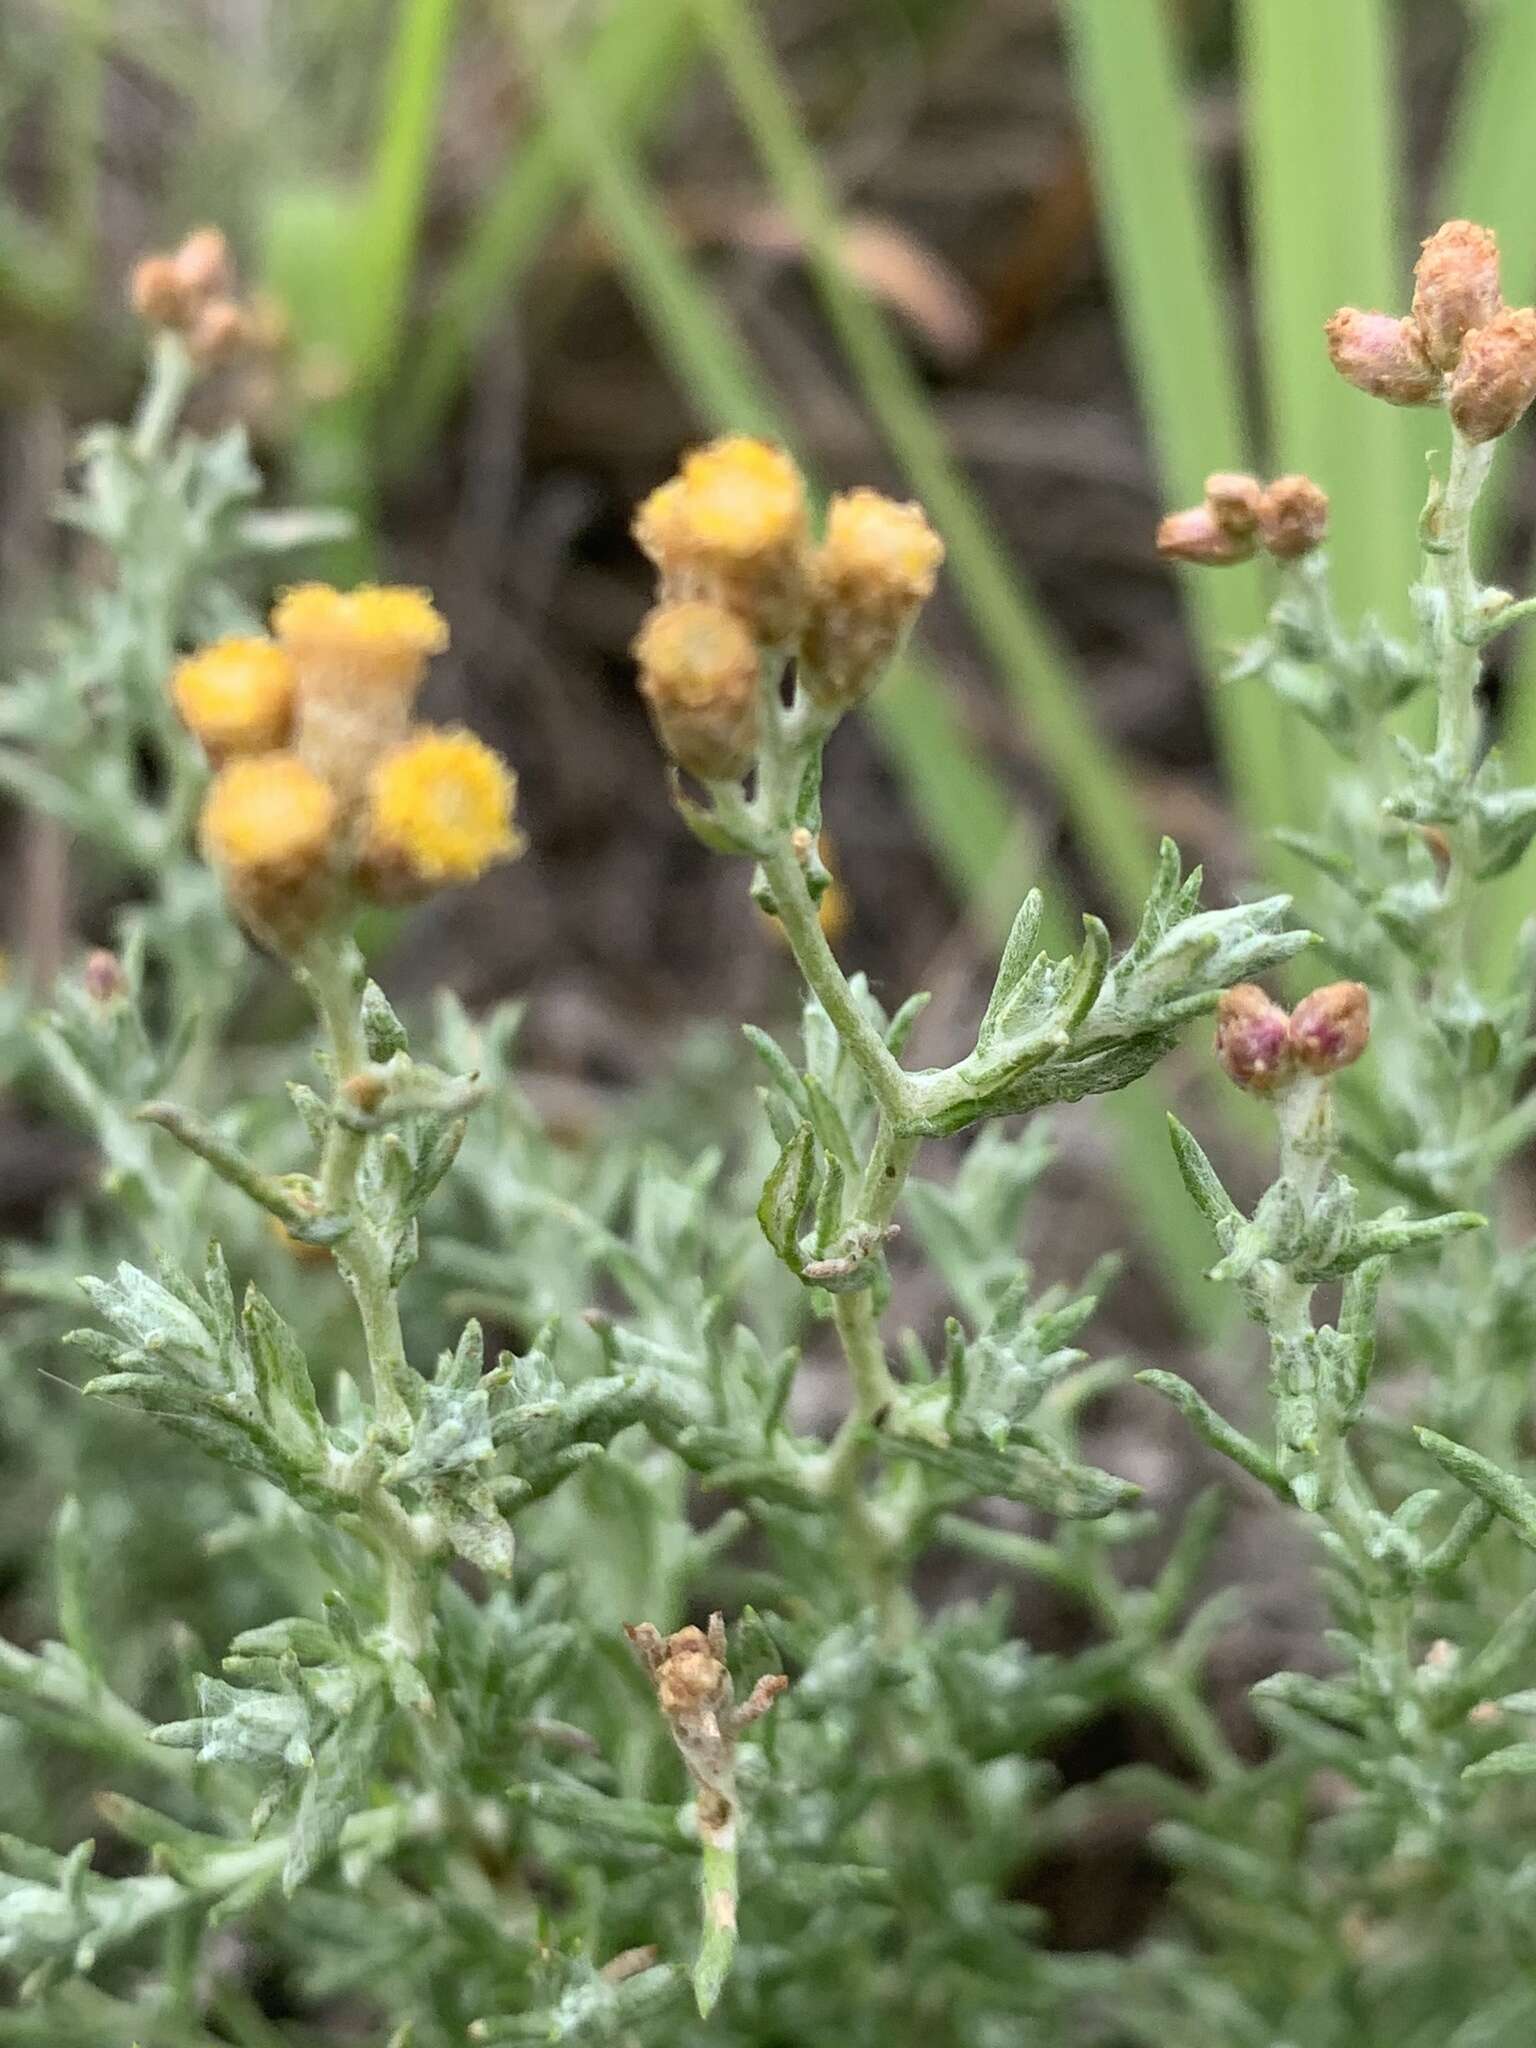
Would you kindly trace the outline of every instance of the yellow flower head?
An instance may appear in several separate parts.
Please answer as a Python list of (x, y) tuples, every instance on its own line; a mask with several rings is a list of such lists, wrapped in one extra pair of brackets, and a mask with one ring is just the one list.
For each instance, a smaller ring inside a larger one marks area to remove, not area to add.
[(297, 947), (329, 913), (335, 900), (336, 878), (333, 854), (338, 832), (339, 808), (334, 791), (293, 753), (277, 752), (236, 758), (217, 774), (204, 801), (199, 834), (205, 855), (220, 869), (231, 905), (254, 934), (283, 951)]
[(683, 768), (705, 780), (741, 779), (756, 753), (759, 720), (757, 647), (739, 617), (719, 604), (703, 599), (684, 599), (660, 605), (645, 619), (632, 650), (640, 667), (640, 687), (664, 747)]
[(179, 665), (172, 678), (172, 695), (180, 716), (216, 762), (232, 755), (264, 752), (283, 745), (290, 734), (295, 688), (295, 668), (289, 656), (269, 639), (248, 637), (225, 639), (203, 649)]
[(425, 591), (406, 587), (361, 586), (345, 593), (322, 583), (294, 586), (281, 595), (271, 615), (272, 633), (300, 666), (302, 692), (308, 669), (343, 670), (360, 681), (417, 684), (430, 657), (447, 649), (449, 628)]
[(863, 486), (834, 496), (828, 507), (826, 537), (815, 564), (817, 580), (853, 598), (918, 606), (932, 594), (945, 549), (918, 504), (895, 501)]
[(808, 619), (802, 643), (802, 679), (812, 695), (827, 705), (846, 707), (866, 695), (895, 654), (921, 606), (933, 590), (945, 550), (919, 505), (894, 501), (870, 489), (860, 488), (836, 495), (829, 505), (826, 536), (811, 565)]
[(200, 822), (201, 841), (208, 858), (232, 877), (307, 873), (326, 860), (337, 817), (337, 801), (327, 784), (293, 754), (276, 752), (235, 760), (217, 774), (207, 793)]
[(468, 732), (422, 729), (378, 762), (368, 783), (365, 861), (399, 863), (421, 880), (434, 884), (472, 880), (497, 860), (516, 856), (524, 844), (512, 825), (517, 778), (502, 758)]
[(638, 544), (661, 573), (663, 597), (709, 597), (737, 611), (754, 634), (767, 643), (783, 641), (793, 630), (801, 612), (808, 527), (804, 481), (790, 457), (766, 441), (731, 435), (687, 454), (678, 475), (652, 493), (640, 506), (633, 529)]

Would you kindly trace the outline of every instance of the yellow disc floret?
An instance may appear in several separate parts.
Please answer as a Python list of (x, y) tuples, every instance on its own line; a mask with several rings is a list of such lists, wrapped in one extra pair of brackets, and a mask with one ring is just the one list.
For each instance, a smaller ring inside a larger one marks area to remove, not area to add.
[(203, 649), (178, 665), (172, 680), (172, 697), (183, 720), (216, 762), (233, 755), (264, 752), (285, 744), (292, 721), (296, 677), (293, 661), (281, 648), (263, 637), (228, 638)]
[(919, 505), (895, 501), (865, 487), (836, 495), (829, 504), (826, 536), (812, 563), (809, 616), (803, 644), (805, 685), (815, 697), (844, 706), (866, 694), (894, 655), (921, 606), (933, 590), (945, 549)]
[(374, 768), (368, 787), (366, 829), (369, 856), (376, 861), (393, 857), (422, 879), (433, 884), (473, 880), (494, 862), (517, 854), (523, 844), (511, 825), (517, 778), (498, 755), (468, 732), (423, 730), (385, 756)]
[(272, 611), (271, 626), (276, 639), (302, 664), (307, 656), (323, 659), (341, 657), (355, 663), (360, 674), (377, 675), (381, 680), (398, 670), (418, 672), (430, 657), (445, 650), (450, 639), (447, 624), (425, 591), (407, 587), (363, 586), (344, 592), (317, 582), (292, 587), (283, 593)]
[(728, 605), (765, 644), (781, 643), (795, 630), (802, 610), (808, 526), (804, 481), (790, 456), (770, 443), (742, 436), (728, 436), (686, 455), (678, 475), (652, 492), (639, 509), (634, 526), (636, 541), (660, 571), (663, 597), (706, 597)]
[(792, 460), (778, 447), (746, 436), (725, 437), (690, 453), (683, 461), (680, 477), (687, 520), (699, 542), (707, 548), (746, 558), (796, 539), (803, 533), (806, 518), (804, 484)]
[(331, 788), (293, 753), (277, 752), (235, 759), (216, 776), (204, 801), (199, 834), (205, 854), (221, 872), (232, 907), (255, 934), (285, 951), (298, 947), (334, 907), (336, 888), (335, 856), (340, 808)]
[(663, 604), (647, 615), (632, 650), (640, 667), (640, 687), (663, 745), (679, 765), (704, 780), (735, 780), (744, 776), (756, 753), (759, 727), (758, 651), (747, 629), (732, 611), (706, 599), (685, 599)]
[(210, 860), (232, 875), (269, 873), (308, 868), (327, 856), (336, 819), (337, 801), (326, 783), (290, 753), (272, 753), (233, 761), (213, 780), (204, 803), (200, 827), (202, 844)]
[(273, 634), (292, 657), (298, 674), (294, 746), (303, 759), (334, 789), (350, 818), (361, 808), (373, 766), (408, 736), (415, 700), (430, 658), (448, 645), (448, 627), (425, 592), (409, 588), (367, 586), (344, 592), (321, 584), (305, 584), (283, 593), (272, 613)]

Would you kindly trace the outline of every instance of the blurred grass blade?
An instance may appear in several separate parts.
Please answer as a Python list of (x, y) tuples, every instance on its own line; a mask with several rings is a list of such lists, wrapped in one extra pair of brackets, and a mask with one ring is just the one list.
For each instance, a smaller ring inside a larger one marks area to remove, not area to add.
[[(578, 176), (548, 121), (534, 120), (519, 137), (507, 167), (491, 191), (462, 248), (448, 268), (403, 382), (390, 430), (390, 466), (406, 472), (442, 424), (470, 360), (539, 251)], [(637, 144), (649, 125), (669, 110), (687, 72), (695, 39), (686, 0), (647, 0), (618, 6), (594, 32), (585, 51), (570, 60), (582, 74), (595, 119)]]
[[(1207, 473), (1255, 466), (1239, 375), (1239, 336), (1231, 315), (1232, 291), (1182, 89), (1173, 9), (1159, 3), (1112, 9), (1099, 0), (1061, 0), (1079, 103), (1092, 157), (1101, 225), (1132, 365), (1153, 440), (1165, 507), (1198, 503)], [(1212, 689), (1210, 701), (1228, 782), (1245, 823), (1256, 834), (1290, 817), (1283, 707), (1259, 686), (1220, 687), (1223, 657), (1262, 628), (1266, 604), (1263, 571), (1253, 565), (1220, 572), (1186, 571), (1184, 589)]]
[(385, 382), (400, 355), (437, 132), (442, 91), (458, 10), (458, 0), (401, 0), (397, 27), (380, 98), (374, 156), (349, 283), (361, 306), (359, 372), (375, 391)]
[(780, 203), (802, 237), (826, 311), (870, 412), (947, 544), (949, 573), (976, 630), (1022, 714), (1027, 742), (1050, 769), (1075, 831), (1121, 918), (1136, 916), (1151, 869), (1151, 844), (1141, 822), (1136, 795), (1119, 760), (1094, 728), (1084, 692), (1053, 632), (1022, 585), (965, 474), (953, 460), (930, 402), (882, 313), (851, 280), (842, 261), (839, 222), (814, 150), (806, 139), (756, 12), (742, 0), (694, 0), (696, 16), (714, 52)]
[[(726, 315), (686, 263), (638, 164), (588, 99), (583, 78), (550, 37), (536, 32), (515, 4), (507, 18), (534, 74), (558, 138), (579, 167), (600, 225), (613, 241), (638, 309), (707, 427), (760, 432), (793, 447), (796, 438)], [(964, 733), (940, 674), (913, 652), (885, 682), (866, 707), (940, 865), (989, 934), (1002, 937), (1027, 881), (1049, 881), (1045, 863), (1013, 811), (1007, 791)], [(1159, 1270), (1192, 1329), (1211, 1331), (1223, 1307), (1200, 1277), (1209, 1256), (1208, 1238), (1172, 1174), (1154, 1085), (1107, 1098), (1104, 1107), (1116, 1132), (1124, 1181), (1136, 1205), (1136, 1219), (1157, 1244)], [(1070, 944), (1059, 908), (1060, 927), (1049, 935), (1052, 945)]]
[(1531, 102), (1536, 83), (1536, 11), (1527, 0), (1492, 0), (1481, 9), (1452, 114), (1436, 219), (1466, 217), (1493, 228), (1500, 239), (1505, 295), (1513, 305), (1526, 303), (1536, 289), (1536, 121), (1531, 120)]
[[(1485, 10), (1469, 54), (1452, 118), (1439, 215), (1470, 218), (1494, 228), (1500, 238), (1504, 291), (1512, 303), (1525, 303), (1536, 289), (1536, 122), (1529, 117), (1532, 83), (1536, 78), (1536, 11), (1527, 0), (1495, 0)], [(1500, 741), (1513, 782), (1536, 783), (1536, 641), (1527, 628), (1516, 642), (1499, 650), (1506, 675)], [(1491, 976), (1502, 979), (1511, 971), (1518, 930), (1532, 911), (1529, 858), (1486, 889), (1478, 938), (1478, 956)], [(1484, 494), (1484, 520), (1494, 528), (1513, 476), (1513, 465), (1507, 458), (1496, 465)]]
[(1346, 621), (1373, 610), (1401, 629), (1408, 625), (1407, 590), (1417, 571), (1417, 516), (1425, 494), (1424, 451), (1445, 438), (1439, 415), (1390, 407), (1361, 397), (1331, 371), (1322, 334), (1327, 317), (1342, 304), (1405, 310), (1409, 294), (1407, 252), (1399, 214), (1404, 158), (1395, 120), (1396, 73), (1390, 0), (1240, 0), (1239, 15), (1246, 121), (1248, 197), (1257, 289), (1271, 467), (1306, 471), (1328, 490), (1333, 506), (1330, 547), (1339, 602)]

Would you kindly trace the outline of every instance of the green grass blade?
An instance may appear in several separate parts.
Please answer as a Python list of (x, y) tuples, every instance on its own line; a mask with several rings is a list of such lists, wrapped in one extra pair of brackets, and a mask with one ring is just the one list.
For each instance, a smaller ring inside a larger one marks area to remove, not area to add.
[[(1447, 217), (1467, 217), (1492, 227), (1499, 234), (1505, 295), (1514, 303), (1525, 303), (1536, 289), (1536, 125), (1528, 112), (1532, 81), (1536, 76), (1536, 12), (1523, 0), (1497, 0), (1486, 12), (1469, 55), (1453, 115), (1439, 211)], [(1516, 645), (1500, 649), (1507, 678), (1500, 742), (1513, 781), (1536, 783), (1536, 640), (1526, 629)], [(1493, 978), (1503, 978), (1511, 971), (1517, 933), (1532, 909), (1529, 858), (1487, 888), (1478, 937), (1478, 956)], [(1512, 475), (1508, 459), (1496, 464), (1483, 500), (1495, 523)]]
[[(535, 258), (575, 181), (575, 171), (548, 121), (536, 123), (520, 137), (513, 158), (490, 193), (462, 249), (448, 268), (399, 392), (389, 444), (391, 467), (407, 471), (441, 426), (469, 362)], [(571, 62), (580, 69), (596, 117), (634, 143), (671, 104), (680, 78), (686, 76), (695, 39), (687, 6), (680, 0), (650, 0), (619, 6), (595, 31), (586, 49)]]
[[(1092, 156), (1101, 225), (1134, 372), (1152, 435), (1166, 507), (1198, 503), (1206, 475), (1215, 470), (1252, 468), (1253, 458), (1239, 375), (1239, 335), (1231, 315), (1231, 290), (1182, 90), (1173, 11), (1157, 4), (1114, 9), (1099, 0), (1061, 0), (1079, 105)], [(1283, 708), (1262, 688), (1215, 686), (1210, 699), (1228, 783), (1249, 829), (1259, 832), (1289, 817)], [(1263, 572), (1253, 565), (1222, 572), (1186, 571), (1184, 592), (1209, 679), (1216, 682), (1225, 654), (1261, 629), (1266, 603)]]
[(1482, 20), (1469, 51), (1451, 119), (1437, 216), (1470, 218), (1494, 229), (1500, 238), (1505, 292), (1511, 303), (1525, 303), (1536, 289), (1536, 123), (1530, 119), (1531, 95), (1536, 79), (1536, 13), (1526, 0), (1493, 0), (1481, 10)]
[(1135, 793), (1118, 759), (1096, 730), (1058, 639), (1021, 584), (965, 474), (953, 460), (927, 396), (880, 310), (852, 281), (843, 265), (838, 218), (815, 152), (804, 136), (756, 11), (742, 0), (695, 0), (696, 13), (779, 200), (801, 235), (829, 318), (866, 402), (884, 437), (946, 540), (950, 577), (1023, 718), (1029, 742), (1052, 772), (1080, 842), (1121, 916), (1135, 915), (1151, 868), (1150, 838), (1141, 825)]
[(443, 84), (458, 11), (458, 0), (403, 0), (380, 99), (374, 159), (349, 284), (362, 308), (358, 370), (376, 390), (388, 376), (400, 354), (437, 130)]
[(1406, 628), (1408, 590), (1417, 569), (1417, 518), (1425, 493), (1424, 451), (1444, 438), (1443, 424), (1431, 413), (1395, 409), (1362, 397), (1333, 373), (1324, 347), (1323, 323), (1340, 304), (1405, 309), (1409, 295), (1407, 248), (1398, 212), (1403, 158), (1395, 118), (1396, 78), (1390, 0), (1239, 0), (1250, 217), (1257, 281), (1271, 464), (1315, 475), (1333, 499), (1331, 552), (1339, 603), (1347, 620), (1371, 610)]

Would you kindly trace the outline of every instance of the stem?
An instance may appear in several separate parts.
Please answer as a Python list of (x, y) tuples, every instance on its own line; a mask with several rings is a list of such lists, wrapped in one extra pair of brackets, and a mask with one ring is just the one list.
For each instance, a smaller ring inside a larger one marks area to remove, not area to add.
[(787, 834), (777, 835), (761, 859), (781, 924), (803, 976), (831, 1020), (844, 1046), (860, 1069), (883, 1112), (899, 1123), (913, 1114), (913, 1086), (869, 1017), (859, 1006), (825, 936), (802, 866)]
[[(412, 1432), (413, 1412), (405, 1390), (412, 1384), (388, 1258), (357, 1198), (356, 1178), (365, 1142), (365, 1136), (334, 1116), (324, 1146), (319, 1174), (322, 1211), (347, 1217), (351, 1225), (334, 1255), (353, 1291), (363, 1329), (370, 1372), (375, 1424), (388, 1442), (404, 1444)], [(366, 1063), (366, 1047), (362, 1031), (358, 960), (354, 949), (324, 937), (308, 952), (301, 970), (325, 1031), (330, 1058), (333, 1100)]]
[(1423, 581), (1445, 597), (1444, 612), (1434, 629), (1439, 709), (1436, 750), (1461, 783), (1470, 780), (1475, 765), (1479, 727), (1476, 697), (1481, 665), (1478, 647), (1480, 590), (1471, 565), (1470, 544), (1475, 505), (1491, 465), (1496, 443), (1470, 443), (1453, 429), (1451, 460), (1444, 492), (1425, 518)]
[(155, 337), (145, 388), (132, 425), (131, 444), (135, 455), (146, 468), (164, 457), (195, 375), (193, 362), (179, 334), (163, 329)]
[(702, 1836), (701, 1871), (702, 1937), (693, 1976), (696, 2001), (701, 2017), (707, 2017), (717, 2001), (733, 1959), (737, 1942), (737, 1912), (738, 1878), (734, 1817), (721, 1831)]

